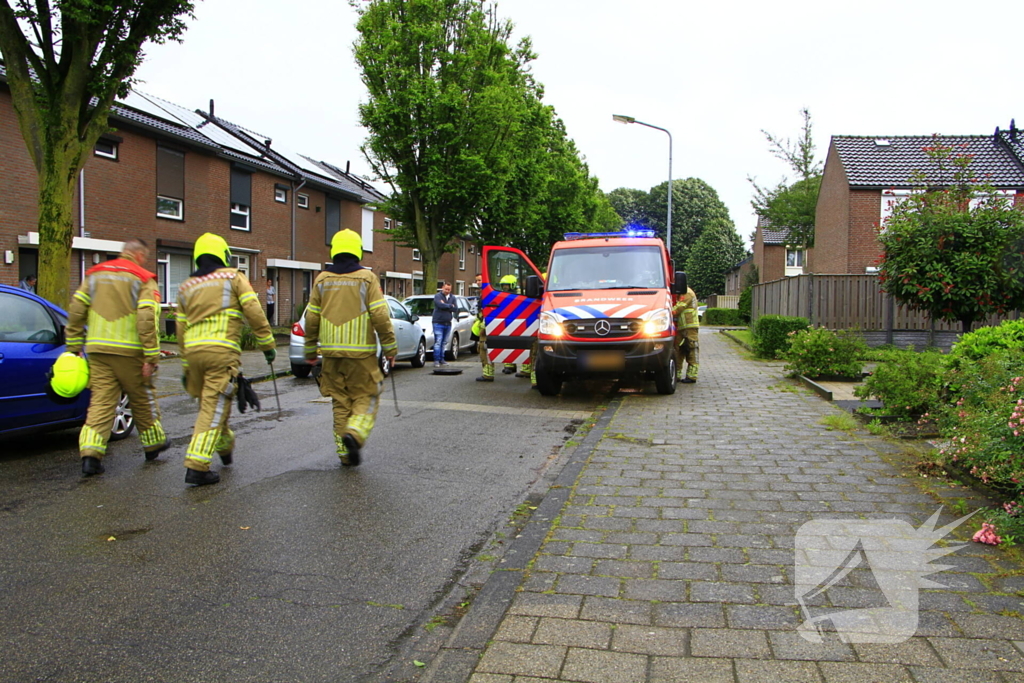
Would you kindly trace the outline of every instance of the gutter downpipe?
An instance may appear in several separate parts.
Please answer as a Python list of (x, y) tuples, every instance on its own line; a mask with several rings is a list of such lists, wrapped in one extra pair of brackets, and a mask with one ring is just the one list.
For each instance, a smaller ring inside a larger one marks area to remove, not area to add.
[[(294, 181), (292, 181), (291, 213), (290, 248), (290, 260), (296, 260), (296, 216), (297, 196), (298, 192), (306, 184), (306, 180), (302, 179), (300, 183), (296, 186)], [(294, 304), (296, 300), (295, 291), (295, 281), (296, 269), (292, 268), (290, 271), (290, 284), (291, 302), (293, 310), (292, 318), (296, 318), (300, 314), (296, 312)]]

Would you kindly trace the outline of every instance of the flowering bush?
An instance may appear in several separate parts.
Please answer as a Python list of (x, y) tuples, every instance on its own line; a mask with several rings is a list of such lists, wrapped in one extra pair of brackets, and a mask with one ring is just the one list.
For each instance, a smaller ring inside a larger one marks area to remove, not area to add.
[(911, 349), (903, 350), (892, 349), (883, 353), (878, 366), (854, 392), (858, 398), (867, 399), (873, 396), (884, 403), (885, 414), (907, 419), (927, 415), (941, 406), (943, 379), (945, 367), (944, 357), (939, 351), (929, 350), (918, 353)]
[(837, 333), (825, 328), (817, 328), (788, 332), (789, 346), (783, 353), (783, 357), (787, 362), (786, 370), (792, 373), (810, 377), (833, 376), (856, 378), (860, 376), (863, 365), (860, 360), (867, 347), (861, 338), (855, 332), (845, 331)]
[(1024, 492), (1024, 358), (1019, 350), (1006, 349), (978, 361), (963, 361), (958, 369), (951, 369), (946, 376), (947, 385), (957, 389), (952, 402), (941, 412), (940, 428), (948, 443), (940, 449), (940, 457), (966, 470), (983, 481), (1018, 494)]

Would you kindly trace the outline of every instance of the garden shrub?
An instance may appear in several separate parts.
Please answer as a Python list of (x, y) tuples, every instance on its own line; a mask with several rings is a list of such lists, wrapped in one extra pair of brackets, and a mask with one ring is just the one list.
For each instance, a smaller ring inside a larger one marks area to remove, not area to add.
[(775, 315), (764, 315), (757, 320), (753, 327), (752, 333), (753, 347), (757, 356), (764, 358), (776, 358), (789, 347), (789, 333), (806, 329), (810, 326), (808, 319), (801, 317), (794, 317)]
[(918, 353), (909, 348), (905, 350), (890, 349), (883, 352), (878, 366), (854, 392), (858, 398), (867, 399), (873, 396), (885, 405), (884, 413), (906, 419), (913, 419), (933, 412), (941, 407), (946, 357), (935, 348)]
[(835, 376), (850, 378), (859, 378), (864, 364), (859, 359), (866, 351), (866, 344), (855, 331), (842, 331), (838, 333), (826, 328), (814, 328), (789, 333), (789, 348), (783, 351), (783, 358), (788, 361), (786, 370), (794, 374), (810, 377)]
[(751, 317), (752, 299), (752, 287), (746, 287), (741, 293), (738, 303), (738, 311), (741, 324), (745, 325), (749, 325)]
[(703, 324), (710, 325), (738, 326), (742, 325), (738, 310), (725, 308), (707, 308), (703, 317)]
[(1006, 321), (996, 327), (984, 327), (964, 335), (955, 343), (949, 354), (949, 368), (953, 371), (959, 370), (965, 361), (980, 361), (998, 350), (1007, 349), (1024, 349), (1024, 319), (1010, 321)]
[(958, 367), (949, 369), (945, 377), (946, 385), (957, 388), (940, 414), (939, 426), (942, 434), (948, 441), (939, 451), (943, 459), (966, 470), (983, 481), (1011, 491), (1018, 495), (1024, 491), (1024, 358), (1019, 349), (1003, 349), (977, 361), (962, 357)]

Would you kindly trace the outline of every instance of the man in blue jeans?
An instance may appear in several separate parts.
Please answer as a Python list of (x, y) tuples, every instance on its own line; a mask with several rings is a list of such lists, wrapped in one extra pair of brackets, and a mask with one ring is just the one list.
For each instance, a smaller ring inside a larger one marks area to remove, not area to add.
[(441, 288), (434, 297), (434, 310), (432, 316), (432, 322), (434, 337), (434, 368), (449, 365), (444, 359), (444, 351), (451, 333), (453, 315), (457, 308), (455, 297), (451, 293), (451, 286), (450, 282), (444, 282)]

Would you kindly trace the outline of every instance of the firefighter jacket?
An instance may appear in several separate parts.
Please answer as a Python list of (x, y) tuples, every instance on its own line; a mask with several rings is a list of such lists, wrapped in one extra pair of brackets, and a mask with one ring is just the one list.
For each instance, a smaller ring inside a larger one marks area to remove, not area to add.
[(682, 296), (673, 308), (673, 312), (676, 318), (677, 329), (699, 328), (699, 320), (697, 299), (692, 289), (688, 288), (686, 294)]
[(82, 284), (72, 297), (65, 334), (68, 352), (77, 353), (84, 346), (87, 353), (102, 353), (122, 356), (141, 357), (147, 362), (154, 363), (161, 358), (156, 324), (159, 317), (159, 296), (155, 274), (147, 270), (126, 255), (89, 268)]
[(383, 356), (393, 356), (397, 351), (396, 339), (391, 322), (389, 308), (381, 292), (378, 279), (370, 270), (360, 269), (343, 275), (324, 270), (314, 283), (305, 316), (305, 352), (307, 359), (316, 359), (318, 344), (322, 357), (362, 358), (376, 353), (377, 338), (379, 338)]
[(240, 354), (241, 349), (240, 340), (244, 324), (247, 320), (256, 337), (256, 342), (260, 349), (267, 350), (275, 348), (275, 342), (271, 328), (256, 294), (245, 275), (234, 268), (220, 268), (206, 275), (189, 278), (180, 285), (177, 301), (178, 309), (176, 324), (179, 344), (185, 352), (201, 348), (225, 348)]

